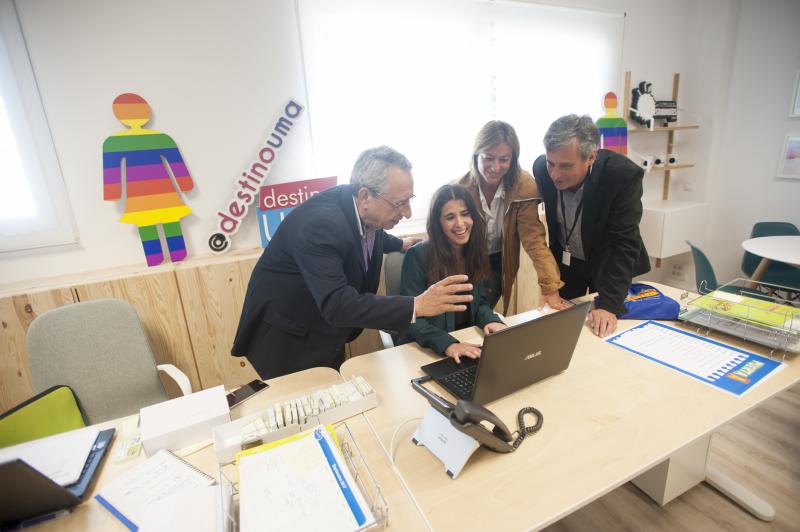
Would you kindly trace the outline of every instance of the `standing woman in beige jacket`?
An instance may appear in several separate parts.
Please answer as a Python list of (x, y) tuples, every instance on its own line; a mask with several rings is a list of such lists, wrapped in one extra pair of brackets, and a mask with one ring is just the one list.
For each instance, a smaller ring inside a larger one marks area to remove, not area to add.
[(564, 309), (570, 304), (560, 298), (558, 291), (562, 284), (557, 264), (546, 242), (546, 231), (538, 216), (538, 204), (541, 198), (533, 177), (518, 166), (520, 144), (513, 126), (501, 121), (490, 121), (482, 127), (475, 139), (469, 172), (460, 179), (459, 183), (469, 189), (486, 225), (487, 243), (491, 268), (491, 274), (485, 285), (488, 299), (492, 309), (503, 296), (503, 314), (507, 313), (512, 289), (519, 267), (520, 243), (531, 258), (537, 272), (544, 303), (555, 309)]

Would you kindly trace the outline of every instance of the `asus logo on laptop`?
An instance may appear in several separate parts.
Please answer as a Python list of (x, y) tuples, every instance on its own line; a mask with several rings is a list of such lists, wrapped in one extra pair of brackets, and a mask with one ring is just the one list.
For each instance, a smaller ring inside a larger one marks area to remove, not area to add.
[(531, 353), (526, 356), (525, 355), (524, 361), (527, 361), (532, 359), (542, 354), (542, 352), (540, 349), (539, 351), (532, 353)]

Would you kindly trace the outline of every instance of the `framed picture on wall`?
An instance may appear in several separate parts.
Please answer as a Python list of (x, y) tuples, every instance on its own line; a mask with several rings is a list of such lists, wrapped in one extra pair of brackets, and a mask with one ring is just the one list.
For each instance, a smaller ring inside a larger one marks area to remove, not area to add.
[(800, 179), (800, 134), (795, 135), (787, 135), (781, 155), (781, 159), (779, 163), (778, 172), (778, 177), (794, 179)]
[(796, 80), (790, 112), (790, 117), (800, 117), (800, 73), (798, 73)]

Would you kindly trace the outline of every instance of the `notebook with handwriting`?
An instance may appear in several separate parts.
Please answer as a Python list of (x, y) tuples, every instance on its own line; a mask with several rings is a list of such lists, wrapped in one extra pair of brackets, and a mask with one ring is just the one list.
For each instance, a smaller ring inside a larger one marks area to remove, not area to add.
[(214, 478), (200, 471), (182, 459), (167, 450), (160, 450), (151, 457), (132, 468), (102, 488), (94, 498), (132, 531), (137, 530), (147, 514), (157, 507), (156, 503), (181, 492), (215, 484)]

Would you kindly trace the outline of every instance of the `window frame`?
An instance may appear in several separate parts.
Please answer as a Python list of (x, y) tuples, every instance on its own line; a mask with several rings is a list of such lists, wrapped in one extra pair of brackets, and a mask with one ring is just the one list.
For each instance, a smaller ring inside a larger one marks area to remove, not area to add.
[(0, 76), (0, 94), (3, 98), (11, 127), (14, 135), (37, 210), (31, 224), (23, 230), (19, 218), (0, 222), (0, 255), (41, 248), (74, 244), (78, 242), (78, 231), (51, 132), (44, 109), (14, 0), (0, 0)]

